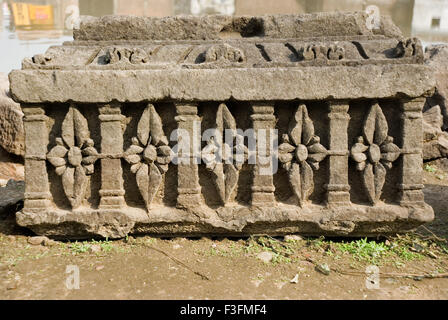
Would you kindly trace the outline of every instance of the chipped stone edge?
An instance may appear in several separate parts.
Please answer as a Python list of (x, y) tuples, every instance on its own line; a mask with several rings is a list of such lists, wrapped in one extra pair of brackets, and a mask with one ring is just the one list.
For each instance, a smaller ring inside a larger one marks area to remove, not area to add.
[[(121, 210), (105, 210), (83, 209), (68, 211), (53, 209), (46, 211), (32, 212), (24, 210), (17, 213), (17, 223), (21, 226), (27, 227), (38, 234), (60, 238), (85, 238), (96, 236), (115, 238), (121, 238), (129, 234), (147, 234), (159, 236), (194, 236), (212, 234), (217, 234), (233, 236), (245, 236), (255, 234), (268, 233), (272, 235), (281, 235), (295, 233), (299, 233), (303, 235), (319, 235), (324, 233), (329, 236), (371, 236), (391, 234), (410, 231), (422, 224), (433, 220), (434, 216), (433, 208), (426, 204), (410, 207), (403, 207), (396, 205), (384, 204), (379, 206), (354, 205), (339, 207), (333, 209), (318, 205), (311, 205), (301, 209), (291, 205), (283, 205), (272, 208), (237, 206), (229, 207), (216, 211), (209, 208), (201, 207), (193, 212), (164, 207), (154, 210), (148, 214), (145, 210), (137, 208), (125, 208)], [(371, 217), (377, 217), (374, 221)]]

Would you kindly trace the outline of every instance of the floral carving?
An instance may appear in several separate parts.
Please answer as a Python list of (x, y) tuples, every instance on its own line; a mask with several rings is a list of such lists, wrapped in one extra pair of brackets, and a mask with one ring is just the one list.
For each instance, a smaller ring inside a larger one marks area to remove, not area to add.
[[(227, 203), (238, 182), (239, 176), (239, 172), (246, 159), (248, 151), (245, 145), (243, 136), (237, 133), (235, 120), (225, 104), (221, 104), (218, 108), (216, 118), (216, 135), (207, 141), (207, 145), (202, 150), (201, 154), (207, 168), (211, 173), (219, 196), (223, 204)], [(233, 148), (223, 139), (225, 130), (230, 130)]]
[(62, 177), (62, 182), (64, 191), (73, 209), (79, 207), (82, 203), (89, 180), (94, 171), (94, 163), (98, 158), (98, 154), (94, 146), (94, 141), (90, 139), (87, 121), (81, 113), (75, 107), (71, 106), (62, 123), (62, 137), (56, 138), (56, 146), (51, 149), (47, 155), (47, 159), (55, 168), (56, 173)]
[(393, 138), (388, 135), (388, 127), (386, 119), (378, 103), (374, 103), (371, 107), (366, 117), (363, 129), (363, 135), (358, 137), (356, 142), (351, 149), (351, 157), (357, 163), (356, 167), (358, 171), (362, 171), (363, 182), (367, 192), (370, 201), (374, 204), (379, 201), (385, 181), (386, 173), (386, 169), (392, 169), (392, 163), (400, 156), (400, 148), (393, 143)]
[(124, 158), (131, 166), (131, 171), (136, 174), (136, 179), (138, 187), (147, 208), (149, 210), (152, 202), (161, 184), (163, 176), (167, 171), (172, 158), (172, 150), (168, 145), (168, 141), (164, 133), (161, 119), (152, 104), (149, 104), (143, 113), (138, 123), (137, 132), (137, 137), (132, 137), (132, 145), (125, 151)]
[(284, 168), (288, 171), (289, 180), (300, 206), (306, 201), (313, 190), (314, 185), (313, 176), (313, 170), (319, 170), (319, 164), (327, 155), (327, 150), (320, 142), (320, 138), (315, 135), (313, 123), (308, 114), (306, 105), (302, 104), (297, 109), (294, 116), (289, 125), (288, 134), (283, 134), (283, 142), (279, 147), (279, 160)]

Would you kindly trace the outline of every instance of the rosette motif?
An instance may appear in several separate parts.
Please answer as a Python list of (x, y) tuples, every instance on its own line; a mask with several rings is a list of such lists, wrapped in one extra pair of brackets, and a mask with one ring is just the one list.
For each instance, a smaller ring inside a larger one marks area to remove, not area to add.
[(386, 168), (391, 170), (393, 162), (400, 156), (400, 148), (393, 143), (393, 138), (388, 135), (388, 125), (385, 117), (378, 103), (374, 103), (371, 107), (365, 120), (363, 131), (363, 135), (358, 137), (356, 142), (351, 149), (351, 157), (357, 163), (356, 167), (358, 171), (362, 171), (363, 182), (367, 192), (370, 201), (374, 204), (379, 201), (385, 181), (386, 173)]
[(137, 129), (137, 137), (132, 137), (132, 145), (125, 151), (124, 158), (131, 166), (131, 171), (135, 174), (138, 187), (147, 208), (149, 210), (152, 202), (160, 186), (163, 179), (163, 175), (168, 171), (168, 166), (172, 159), (172, 150), (168, 145), (168, 141), (164, 133), (161, 119), (152, 104), (149, 104), (143, 113), (139, 121)]
[(76, 107), (70, 106), (62, 124), (62, 137), (56, 138), (56, 145), (47, 153), (47, 159), (55, 168), (56, 173), (62, 177), (62, 182), (64, 191), (73, 209), (79, 207), (82, 203), (90, 177), (89, 176), (94, 173), (94, 163), (98, 158), (98, 154), (94, 146), (93, 140), (89, 138), (89, 131), (87, 121)]

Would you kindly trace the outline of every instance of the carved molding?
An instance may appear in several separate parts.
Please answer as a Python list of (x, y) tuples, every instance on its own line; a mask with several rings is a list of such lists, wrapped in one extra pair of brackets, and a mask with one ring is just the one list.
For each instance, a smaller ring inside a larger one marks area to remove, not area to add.
[(284, 168), (288, 171), (288, 175), (291, 186), (300, 206), (302, 206), (312, 192), (314, 187), (313, 174), (313, 170), (319, 170), (319, 164), (327, 155), (327, 150), (320, 142), (320, 138), (315, 134), (313, 122), (308, 115), (306, 104), (300, 104), (297, 109), (292, 120), (290, 121), (288, 133), (283, 135), (283, 142), (279, 147), (279, 160)]
[(356, 142), (351, 149), (351, 157), (357, 163), (356, 167), (358, 171), (362, 171), (362, 175), (363, 183), (367, 192), (368, 197), (372, 204), (376, 204), (380, 198), (385, 181), (386, 175), (386, 168), (391, 170), (393, 162), (400, 156), (400, 148), (393, 143), (393, 138), (388, 135), (388, 125), (385, 117), (378, 103), (373, 103), (365, 119), (363, 130), (363, 135), (358, 137)]

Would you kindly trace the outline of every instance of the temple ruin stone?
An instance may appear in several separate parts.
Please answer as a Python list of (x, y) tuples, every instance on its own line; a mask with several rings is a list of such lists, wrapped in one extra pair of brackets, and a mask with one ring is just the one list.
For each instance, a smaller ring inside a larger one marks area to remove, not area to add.
[[(51, 47), (46, 52), (24, 60), (21, 68), (9, 74), (11, 97), (20, 104), (24, 114), (25, 142), (25, 206), (17, 215), (17, 223), (41, 235), (63, 238), (122, 237), (128, 234), (147, 234), (165, 236), (292, 234), (338, 236), (372, 236), (405, 232), (433, 219), (433, 209), (424, 202), (422, 176), (422, 110), (426, 98), (434, 92), (435, 84), (430, 67), (424, 64), (421, 42), (415, 38), (405, 39), (389, 19), (383, 18), (379, 29), (370, 29), (364, 13), (317, 13), (313, 14), (252, 17), (212, 16), (182, 16), (159, 18), (121, 16), (83, 17), (74, 34), (74, 41)], [(206, 129), (215, 129), (216, 136), (205, 140)], [(256, 141), (256, 150), (250, 148), (249, 141)], [(255, 129), (253, 136), (245, 136), (249, 129)], [(233, 144), (223, 137), (228, 133)]]

